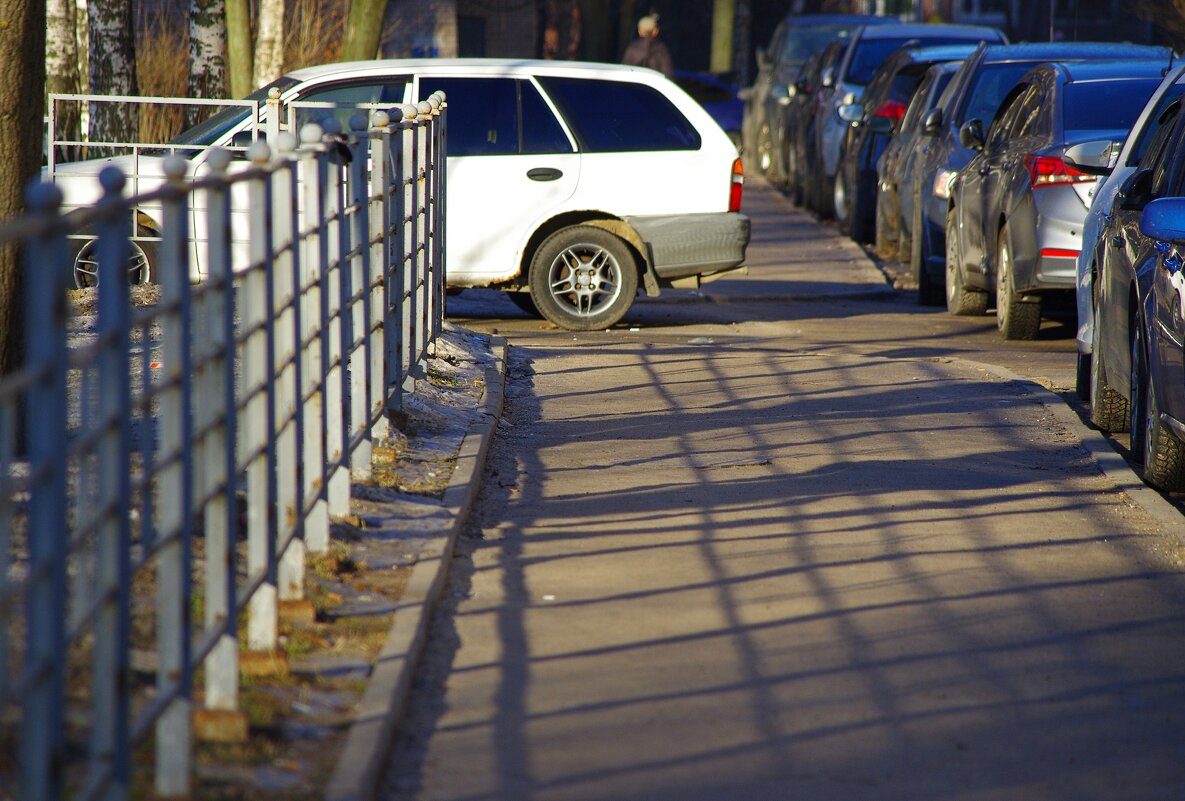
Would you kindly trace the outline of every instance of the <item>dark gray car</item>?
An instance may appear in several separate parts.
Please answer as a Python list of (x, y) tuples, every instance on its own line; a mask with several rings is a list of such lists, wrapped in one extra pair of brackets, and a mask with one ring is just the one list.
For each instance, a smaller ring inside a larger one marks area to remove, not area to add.
[(915, 146), (918, 152), (899, 179), (900, 185), (912, 192), (913, 218), (910, 256), (912, 271), (934, 286), (943, 287), (946, 249), (945, 230), (950, 181), (975, 153), (959, 142), (959, 130), (967, 121), (978, 119), (985, 130), (995, 116), (1001, 102), (1020, 77), (1038, 64), (1053, 61), (1064, 62), (1159, 58), (1169, 65), (1170, 49), (1150, 46), (1086, 42), (983, 45), (963, 63), (936, 106), (923, 121), (921, 134)]
[(1056, 292), (1069, 296), (1075, 289), (1077, 259), (1082, 246), (1081, 233), (1093, 187), (1106, 167), (1114, 142), (1122, 140), (1160, 82), (1165, 63), (1159, 60), (1040, 65), (1027, 73), (1009, 93), (985, 136), (976, 122), (968, 122), (961, 131), (962, 144), (977, 152), (953, 181), (946, 225), (947, 255), (946, 282), (948, 309), (954, 314), (982, 314), (995, 297), (999, 332), (1007, 339), (1033, 339), (1039, 331), (1043, 299)]

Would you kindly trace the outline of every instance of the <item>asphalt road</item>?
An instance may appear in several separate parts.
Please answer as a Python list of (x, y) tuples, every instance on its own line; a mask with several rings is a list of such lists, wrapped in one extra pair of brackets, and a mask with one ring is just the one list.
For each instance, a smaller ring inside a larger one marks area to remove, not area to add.
[[(1063, 413), (1074, 383), (1072, 320), (1050, 320), (1035, 343), (1002, 343), (990, 317), (968, 320), (917, 307), (911, 293), (888, 290), (882, 271), (768, 190), (749, 195), (755, 226), (751, 276), (638, 304), (620, 328), (590, 334), (555, 331), (492, 293), (468, 292), (450, 300), (449, 316), (468, 327), (503, 333), (511, 342), (504, 415), (469, 531), (463, 538), (386, 784), (385, 799), (541, 801), (556, 799), (942, 799), (1168, 799), (1184, 794), (1185, 598), (1178, 519), (1150, 513), (1100, 470), (1076, 417)], [(990, 366), (1002, 367), (1054, 390), (1052, 395)]]

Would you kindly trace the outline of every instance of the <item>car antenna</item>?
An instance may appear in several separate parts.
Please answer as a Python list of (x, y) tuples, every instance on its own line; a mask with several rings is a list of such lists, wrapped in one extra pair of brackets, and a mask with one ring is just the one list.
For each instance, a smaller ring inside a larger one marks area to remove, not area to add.
[(1175, 51), (1170, 48), (1168, 65), (1165, 70), (1164, 75), (1168, 75), (1172, 71), (1175, 55)]

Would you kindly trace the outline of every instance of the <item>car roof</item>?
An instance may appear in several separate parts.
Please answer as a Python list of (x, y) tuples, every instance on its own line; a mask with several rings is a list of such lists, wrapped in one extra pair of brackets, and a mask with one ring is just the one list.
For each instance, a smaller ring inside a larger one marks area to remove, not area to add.
[(353, 75), (455, 71), (477, 74), (488, 72), (492, 74), (546, 74), (573, 75), (581, 77), (640, 75), (655, 75), (653, 70), (627, 65), (559, 60), (473, 58), (421, 58), (417, 59), (376, 59), (361, 61), (331, 63), (302, 68), (286, 73), (286, 77), (298, 81), (305, 81), (332, 75), (344, 76)]
[(784, 21), (787, 25), (796, 26), (867, 25), (900, 25), (900, 20), (894, 17), (881, 17), (870, 15), (820, 14), (791, 14), (786, 17)]
[(926, 46), (916, 47), (910, 46), (905, 50), (911, 60), (918, 62), (935, 62), (958, 61), (964, 59), (973, 53), (979, 45), (972, 43), (965, 44)]
[(861, 38), (868, 39), (891, 38), (900, 38), (904, 37), (921, 39), (934, 38), (946, 38), (954, 36), (965, 36), (969, 39), (976, 37), (981, 37), (995, 41), (1003, 41), (1003, 34), (999, 29), (988, 26), (940, 24), (903, 24), (892, 26), (866, 27), (861, 33)]
[(984, 46), (983, 61), (993, 63), (1013, 61), (1060, 61), (1081, 58), (1122, 60), (1136, 58), (1163, 58), (1167, 63), (1171, 52), (1169, 48), (1147, 45), (1095, 42), (1053, 42), (1047, 43), (993, 44)]
[(1061, 72), (1068, 81), (1077, 82), (1126, 79), (1142, 79), (1151, 78), (1162, 79), (1166, 71), (1166, 62), (1162, 60), (1142, 59), (1136, 60), (1081, 62), (1054, 62), (1051, 67)]

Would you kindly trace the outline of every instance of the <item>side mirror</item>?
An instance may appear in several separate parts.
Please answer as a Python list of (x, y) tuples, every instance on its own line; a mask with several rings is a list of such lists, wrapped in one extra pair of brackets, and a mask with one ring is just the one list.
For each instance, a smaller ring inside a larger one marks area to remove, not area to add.
[(1066, 163), (1082, 172), (1095, 175), (1108, 175), (1111, 171), (1112, 152), (1116, 150), (1116, 144), (1113, 140), (1101, 139), (1075, 144), (1066, 149), (1063, 158)]
[(861, 104), (850, 103), (840, 106), (837, 110), (837, 114), (841, 120), (852, 125), (858, 125), (864, 121), (864, 110)]
[(1149, 205), (1152, 187), (1152, 171), (1149, 167), (1137, 171), (1128, 177), (1119, 188), (1116, 198), (1120, 209), (1126, 211), (1143, 211), (1145, 207)]
[(866, 122), (870, 131), (875, 134), (888, 135), (892, 133), (896, 126), (894, 122), (891, 118), (882, 116), (872, 116)]
[(1147, 204), (1140, 216), (1139, 227), (1142, 233), (1151, 239), (1172, 242), (1185, 241), (1185, 198), (1172, 197), (1153, 200)]
[(964, 123), (959, 130), (959, 142), (964, 148), (975, 151), (979, 151), (983, 150), (985, 143), (985, 138), (982, 120), (977, 119), (973, 119)]
[(835, 85), (835, 72), (834, 67), (827, 67), (822, 70), (820, 77), (821, 85), (826, 88), (831, 87)]
[(935, 108), (928, 112), (923, 119), (921, 127), (921, 134), (925, 136), (934, 137), (940, 135), (944, 122), (943, 118), (944, 114), (942, 108)]

